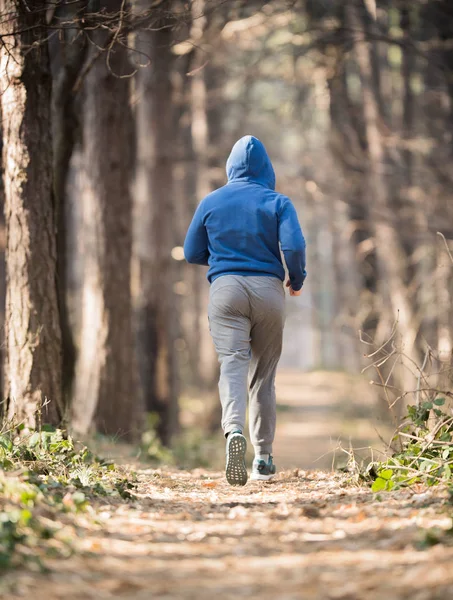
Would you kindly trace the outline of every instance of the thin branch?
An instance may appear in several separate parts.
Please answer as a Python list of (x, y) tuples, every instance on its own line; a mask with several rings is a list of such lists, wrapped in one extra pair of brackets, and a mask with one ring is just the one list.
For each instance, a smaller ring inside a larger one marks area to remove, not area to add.
[(442, 233), (438, 231), (437, 234), (438, 235), (443, 239), (446, 249), (446, 250), (451, 261), (453, 264), (453, 256), (450, 250), (446, 239), (443, 233)]
[(420, 393), (421, 377), (421, 373), (424, 372), (429, 354), (429, 349), (427, 349), (425, 353), (425, 355), (423, 363), (419, 374), (417, 380), (417, 388), (415, 398), (415, 404), (418, 408), (419, 407), (420, 403)]

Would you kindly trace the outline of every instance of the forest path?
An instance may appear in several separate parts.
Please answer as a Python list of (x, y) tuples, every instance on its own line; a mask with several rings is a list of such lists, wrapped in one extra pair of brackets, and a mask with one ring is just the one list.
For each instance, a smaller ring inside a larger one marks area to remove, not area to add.
[[(281, 471), (272, 483), (250, 482), (243, 488), (234, 488), (227, 485), (222, 472), (199, 469), (188, 471), (132, 465), (139, 483), (131, 501), (112, 498), (94, 500), (87, 513), (61, 518), (72, 535), (73, 555), (65, 560), (46, 560), (51, 573), (10, 572), (0, 582), (0, 598), (11, 600), (101, 600), (114, 598), (136, 600), (162, 599), (227, 600), (240, 598), (266, 600), (447, 600), (453, 597), (453, 561), (452, 510), (447, 489), (416, 486), (411, 490), (373, 495), (368, 487), (359, 487), (349, 473), (306, 470), (302, 467), (332, 464), (332, 450), (342, 438), (343, 446), (373, 443), (378, 437), (372, 425), (373, 403), (367, 382), (336, 373), (302, 374), (284, 370), (278, 377), (279, 419), (275, 453)], [(126, 453), (113, 457), (123, 463), (131, 458)], [(122, 453), (119, 445), (112, 450)]]
[[(344, 372), (326, 371), (303, 372), (295, 369), (279, 369), (276, 380), (277, 400), (277, 427), (273, 453), (278, 470), (297, 469), (329, 469), (346, 464), (349, 458), (347, 453), (352, 447), (356, 458), (377, 457), (392, 437), (394, 429), (389, 422), (387, 406), (379, 409), (374, 388), (366, 377), (348, 374)], [(181, 414), (184, 425), (189, 429), (204, 421), (206, 410), (206, 401), (196, 398), (184, 405)], [(213, 451), (207, 456), (209, 466), (220, 469), (224, 466), (224, 450), (221, 433), (209, 448)], [(248, 464), (253, 460), (253, 449), (249, 443), (248, 454)], [(194, 461), (193, 466), (199, 465)]]
[(387, 419), (382, 419), (377, 408), (375, 391), (366, 378), (335, 371), (315, 371), (305, 373), (297, 370), (281, 369), (278, 373), (276, 382), (277, 396), (277, 428), (274, 453), (278, 467), (282, 469), (298, 468), (307, 469), (331, 469), (334, 464), (346, 464), (348, 456), (341, 448), (348, 451), (351, 447), (357, 451), (358, 456), (368, 456), (375, 450), (385, 449), (382, 439), (389, 440), (393, 431)]
[(453, 550), (450, 530), (452, 522), (446, 489), (421, 489), (384, 494), (379, 498), (348, 480), (348, 475), (294, 470), (280, 473), (273, 483), (250, 482), (243, 488), (232, 488), (226, 484), (223, 474), (198, 470), (190, 472), (148, 469), (140, 471), (136, 501), (99, 504), (95, 512), (79, 520), (74, 546), (78, 552), (67, 560), (52, 559), (50, 574), (22, 572), (8, 574), (10, 591), (2, 597), (12, 600), (27, 598), (38, 600), (97, 600), (115, 598), (140, 600), (213, 599), (255, 598), (262, 600), (401, 600), (447, 600), (453, 597)]

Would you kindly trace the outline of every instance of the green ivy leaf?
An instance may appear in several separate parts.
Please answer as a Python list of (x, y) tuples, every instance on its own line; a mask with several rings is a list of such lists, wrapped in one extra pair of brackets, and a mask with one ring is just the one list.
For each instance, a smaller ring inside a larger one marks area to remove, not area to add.
[(9, 452), (11, 452), (13, 448), (13, 445), (11, 441), (7, 436), (3, 435), (0, 434), (0, 446)]
[(432, 469), (436, 464), (435, 462), (429, 459), (425, 459), (421, 461), (419, 466), (419, 470), (423, 472), (428, 472), (432, 470)]
[(373, 492), (390, 491), (394, 486), (394, 482), (389, 479), (385, 479), (381, 477), (378, 477), (374, 482), (371, 488)]
[(55, 426), (48, 424), (43, 424), (41, 428), (42, 431), (45, 432), (54, 433), (57, 431), (55, 427)]
[(375, 493), (386, 490), (387, 482), (387, 481), (379, 477), (373, 482), (371, 489)]
[(379, 470), (378, 477), (386, 481), (388, 481), (392, 478), (393, 474), (393, 470), (391, 469), (384, 469), (380, 471)]
[(437, 406), (443, 406), (445, 403), (445, 398), (441, 397), (434, 399), (433, 403)]
[(28, 441), (28, 445), (30, 448), (34, 448), (35, 446), (39, 444), (41, 437), (39, 433), (40, 432), (34, 432), (30, 437)]
[(20, 513), (20, 522), (23, 526), (27, 526), (30, 522), (32, 518), (32, 514), (30, 510), (26, 509), (22, 509)]

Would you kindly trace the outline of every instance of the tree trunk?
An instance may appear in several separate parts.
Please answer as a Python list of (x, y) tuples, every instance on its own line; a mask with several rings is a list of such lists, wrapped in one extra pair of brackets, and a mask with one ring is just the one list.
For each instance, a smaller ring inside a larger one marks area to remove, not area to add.
[[(53, 163), (54, 191), (58, 226), (57, 249), (57, 257), (58, 291), (63, 353), (62, 366), (62, 379), (65, 404), (69, 402), (72, 396), (73, 381), (75, 372), (76, 350), (67, 307), (69, 282), (68, 272), (69, 268), (68, 228), (67, 183), (70, 163), (75, 145), (81, 134), (78, 111), (76, 104), (76, 92), (74, 88), (85, 60), (88, 46), (86, 37), (80, 35), (80, 29), (69, 26), (63, 26), (58, 36), (53, 36), (49, 41), (53, 78), (52, 101)], [(56, 17), (69, 23), (82, 16), (85, 10), (77, 3), (57, 5), (55, 12)]]
[[(118, 43), (109, 55), (101, 56), (91, 69), (85, 83), (84, 122), (83, 137), (85, 192), (82, 196), (83, 202), (85, 272), (84, 276), (81, 342), (77, 364), (73, 412), (73, 425), (77, 431), (86, 432), (94, 422), (97, 432), (132, 437), (135, 432), (140, 411), (137, 389), (136, 365), (132, 324), (131, 271), (132, 241), (132, 202), (130, 189), (132, 133), (132, 120), (130, 108), (130, 79), (126, 75), (131, 72), (126, 49)], [(121, 8), (121, 0), (113, 0), (104, 4), (108, 12), (117, 13)], [(105, 33), (96, 32), (94, 41), (102, 47), (106, 39)]]
[(308, 186), (312, 194), (314, 218), (316, 236), (312, 243), (313, 249), (317, 256), (317, 262), (319, 266), (314, 296), (314, 308), (318, 313), (318, 325), (319, 329), (321, 361), (319, 365), (321, 368), (334, 369), (339, 367), (338, 360), (338, 344), (339, 340), (335, 328), (335, 319), (338, 297), (336, 290), (336, 280), (334, 271), (333, 238), (333, 208), (330, 204), (328, 199), (318, 188), (315, 182), (310, 181)]
[[(5, 261), (6, 239), (6, 232), (4, 215), (5, 211), (5, 193), (3, 182), (3, 177), (0, 177), (0, 331), (4, 331), (5, 323), (5, 308), (6, 286), (6, 266)], [(0, 395), (3, 400), (5, 398), (4, 389), (3, 366), (5, 355), (4, 344), (1, 344), (0, 349)], [(0, 405), (0, 420), (5, 416), (5, 405), (3, 401)], [(0, 129), (0, 143), (2, 148), (3, 142), (3, 125)], [(3, 124), (3, 119), (1, 119), (1, 104), (0, 106), (0, 119)]]
[[(206, 0), (195, 0), (192, 5), (193, 21), (191, 31), (191, 36), (198, 45), (195, 49), (194, 72), (191, 78), (191, 104), (192, 110), (191, 131), (197, 166), (196, 193), (198, 203), (214, 189), (210, 176), (209, 154), (210, 140), (210, 127), (208, 106), (209, 94), (207, 75), (206, 55), (201, 46), (208, 29), (209, 24), (206, 16), (202, 16), (206, 8)], [(200, 341), (199, 358), (200, 362), (199, 373), (200, 379), (199, 383), (206, 391), (213, 391), (217, 384), (219, 370), (218, 361), (208, 327), (207, 315), (209, 292), (209, 286), (206, 280), (206, 273), (198, 267), (194, 272), (193, 288), (195, 292), (198, 314), (197, 328), (200, 333)]]
[(176, 318), (174, 308), (175, 267), (170, 253), (174, 245), (173, 218), (173, 165), (175, 152), (173, 130), (174, 109), (172, 104), (173, 94), (171, 76), (173, 57), (171, 50), (173, 21), (167, 15), (171, 13), (171, 0), (165, 0), (158, 6), (163, 16), (155, 22), (152, 31), (141, 31), (138, 36), (138, 49), (150, 58), (150, 65), (139, 70), (138, 78), (137, 135), (136, 213), (135, 221), (137, 246), (136, 251), (138, 286), (136, 298), (136, 321), (140, 376), (147, 411), (158, 415), (158, 433), (164, 443), (169, 444), (178, 424), (178, 399), (175, 354)]
[[(401, 28), (404, 34), (404, 39), (406, 44), (404, 48), (402, 62), (402, 70), (401, 74), (404, 86), (403, 107), (403, 138), (408, 144), (414, 135), (414, 128), (415, 106), (411, 80), (414, 72), (415, 64), (415, 56), (411, 44), (412, 27), (411, 26), (411, 4), (410, 0), (406, 0), (402, 8), (400, 20)], [(413, 157), (411, 149), (406, 145), (403, 154), (405, 170), (405, 182), (409, 188), (413, 182)]]
[(452, 297), (451, 292), (453, 276), (453, 265), (444, 246), (443, 242), (437, 241), (436, 252), (435, 286), (436, 292), (437, 324), (437, 350), (438, 356), (441, 361), (448, 361), (452, 355), (453, 349), (453, 324), (451, 319), (452, 313)]
[[(449, 108), (449, 127), (453, 126), (453, 36), (453, 8), (451, 0), (441, 0), (435, 3), (435, 7), (432, 8), (435, 25), (442, 43), (442, 49), (441, 58), (446, 74), (445, 80), (448, 94), (450, 99)], [(450, 152), (453, 153), (453, 142), (450, 137)]]
[(336, 233), (334, 240), (336, 246), (334, 250), (335, 274), (341, 310), (337, 318), (342, 320), (340, 353), (344, 367), (355, 372), (360, 369), (360, 353), (358, 330), (365, 330), (371, 337), (374, 333), (372, 327), (374, 307), (372, 301), (376, 284), (375, 251), (370, 243), (372, 235), (366, 218), (367, 210), (363, 200), (363, 179), (361, 172), (364, 168), (364, 142), (354, 117), (352, 104), (349, 97), (345, 68), (341, 63), (343, 57), (336, 51), (331, 53), (335, 60), (332, 75), (328, 80), (330, 96), (330, 144), (332, 153), (340, 168), (343, 175), (343, 198), (339, 197), (334, 202), (334, 222)]
[[(385, 151), (381, 131), (383, 115), (380, 114), (378, 101), (379, 93), (374, 87), (370, 46), (371, 42), (365, 41), (363, 21), (356, 6), (349, 3), (348, 8), (349, 23), (355, 34), (355, 53), (362, 84), (362, 96), (368, 154), (368, 191), (370, 224), (374, 229), (377, 256), (381, 281), (389, 297), (394, 319), (398, 321), (403, 352), (418, 363), (418, 355), (415, 343), (418, 331), (414, 311), (406, 286), (408, 261), (404, 251), (401, 236), (392, 207), (385, 172)], [(406, 389), (412, 389), (413, 381), (410, 371), (403, 369), (402, 382)]]
[[(182, 247), (184, 238), (197, 205), (197, 163), (193, 143), (191, 127), (191, 77), (187, 75), (192, 69), (193, 59), (196, 53), (191, 49), (184, 57), (180, 57), (177, 64), (175, 93), (178, 99), (177, 106), (178, 113), (176, 118), (178, 134), (178, 169), (175, 177), (176, 183), (174, 187), (176, 218), (178, 226), (177, 237), (177, 243)], [(199, 314), (200, 310), (200, 286), (194, 284), (198, 270), (197, 265), (191, 265), (182, 260), (178, 268), (180, 291), (181, 297), (178, 303), (179, 309), (181, 334), (183, 339), (183, 348), (179, 354), (180, 358), (179, 365), (182, 384), (193, 389), (200, 384), (200, 342), (201, 338)]]
[(340, 198), (335, 198), (331, 203), (331, 217), (333, 228), (333, 248), (332, 259), (338, 308), (335, 320), (337, 333), (338, 357), (338, 365), (348, 372), (356, 373), (360, 372), (360, 352), (358, 331), (362, 328), (360, 309), (360, 280), (354, 254), (353, 229), (347, 203)]
[[(184, 103), (178, 125), (183, 169), (179, 203), (182, 216), (182, 228), (180, 242), (182, 244), (198, 202), (197, 194), (198, 164), (192, 133), (192, 78), (186, 74), (192, 70), (196, 53), (193, 49), (187, 56), (182, 66), (183, 72), (181, 73)], [(198, 266), (184, 262), (182, 267), (187, 292), (185, 300), (181, 307), (182, 311), (181, 320), (184, 338), (187, 348), (187, 360), (190, 375), (189, 380), (191, 387), (195, 388), (200, 387), (202, 367), (200, 359), (201, 341), (201, 324), (200, 317), (202, 288), (200, 284), (202, 275)]]
[(1, 34), (5, 35), (1, 50), (1, 100), (3, 121), (5, 125), (3, 135), (3, 163), (4, 167), (7, 277), (5, 334), (6, 332), (5, 397), (9, 398), (7, 417), (31, 427), (35, 426), (38, 412), (40, 421), (58, 425), (63, 415), (61, 388), (61, 337), (56, 280), (56, 227), (52, 193), (52, 147), (50, 114), (51, 86), (48, 49), (45, 41), (45, 0), (36, 0), (33, 13), (23, 2), (16, 0), (3, 0), (0, 5), (2, 13), (11, 15), (1, 25)]
[[(440, 358), (451, 363), (453, 356), (453, 310), (452, 306), (453, 292), (453, 266), (447, 254), (443, 248), (443, 258), (437, 249), (437, 269), (436, 278), (438, 289), (437, 293), (438, 313), (438, 351)], [(443, 44), (442, 60), (446, 71), (446, 83), (449, 99), (449, 106), (445, 121), (445, 130), (450, 132), (447, 142), (446, 154), (448, 158), (445, 162), (448, 170), (453, 154), (453, 140), (451, 134), (451, 130), (453, 126), (453, 7), (450, 0), (442, 0), (435, 8), (440, 11), (439, 17), (435, 20), (436, 27)], [(447, 372), (447, 382), (449, 377), (451, 386), (452, 378), (451, 368)], [(450, 189), (447, 193), (448, 203), (450, 199)], [(444, 263), (443, 274), (442, 271), (442, 263)]]

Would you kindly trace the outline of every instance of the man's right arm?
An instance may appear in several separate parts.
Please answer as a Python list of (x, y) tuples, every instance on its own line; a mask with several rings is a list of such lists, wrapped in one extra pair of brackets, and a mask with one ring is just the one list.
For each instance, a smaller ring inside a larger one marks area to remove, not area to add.
[(185, 238), (184, 247), (184, 254), (187, 262), (204, 266), (208, 266), (209, 253), (208, 246), (208, 237), (206, 229), (203, 222), (202, 211), (202, 203), (200, 203), (197, 208)]
[(288, 198), (285, 198), (280, 211), (279, 218), (279, 240), (289, 275), (290, 288), (295, 292), (301, 289), (306, 277), (306, 246), (305, 241), (294, 206)]

